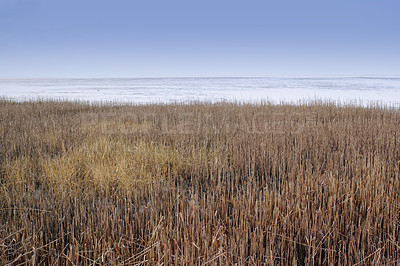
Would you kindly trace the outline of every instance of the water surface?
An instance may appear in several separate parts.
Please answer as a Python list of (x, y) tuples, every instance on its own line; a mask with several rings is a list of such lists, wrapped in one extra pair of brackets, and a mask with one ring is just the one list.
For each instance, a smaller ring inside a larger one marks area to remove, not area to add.
[(277, 104), (282, 101), (296, 103), (318, 99), (335, 101), (343, 103), (367, 104), (372, 103), (386, 104), (398, 107), (400, 106), (400, 77), (389, 78), (369, 77), (358, 77), (336, 78), (328, 78), (173, 78), (97, 79), (0, 79), (0, 95), (9, 98), (20, 101), (35, 99), (48, 99), (79, 100), (95, 102), (108, 102), (151, 103), (198, 100), (203, 101), (242, 101), (249, 102), (270, 101)]

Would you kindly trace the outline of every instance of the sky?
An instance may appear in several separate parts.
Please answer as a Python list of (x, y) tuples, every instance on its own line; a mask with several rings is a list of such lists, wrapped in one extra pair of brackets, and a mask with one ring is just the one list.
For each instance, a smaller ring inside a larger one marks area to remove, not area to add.
[(68, 77), (200, 77), (339, 76), (400, 76), (400, 1), (396, 0), (246, 0), (108, 0), (0, 0), (0, 78)]

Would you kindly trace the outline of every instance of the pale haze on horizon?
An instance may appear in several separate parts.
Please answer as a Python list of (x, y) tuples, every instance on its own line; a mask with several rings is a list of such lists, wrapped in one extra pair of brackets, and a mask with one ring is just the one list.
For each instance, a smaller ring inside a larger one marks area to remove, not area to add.
[(213, 0), (193, 1), (174, 0), (168, 1), (88, 0), (84, 1), (70, 0), (0, 0), (0, 78), (70, 77), (189, 77), (224, 76), (228, 77), (255, 76), (400, 76), (400, 15), (400, 2), (395, 0), (373, 1), (318, 1), (314, 0), (296, 1), (258, 1), (254, 0), (240, 1)]

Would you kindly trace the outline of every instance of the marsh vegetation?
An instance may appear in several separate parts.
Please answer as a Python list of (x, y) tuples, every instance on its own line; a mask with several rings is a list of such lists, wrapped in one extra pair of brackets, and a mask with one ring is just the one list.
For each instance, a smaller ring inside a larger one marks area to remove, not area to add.
[(341, 264), (400, 263), (400, 114), (399, 110), (376, 106), (367, 107), (345, 106), (339, 107), (331, 103), (319, 102), (295, 106), (287, 105), (224, 103), (198, 103), (132, 106), (126, 105), (92, 105), (85, 103), (41, 101), (19, 103), (2, 99), (0, 108), (0, 264), (92, 265), (117, 264), (184, 265)]

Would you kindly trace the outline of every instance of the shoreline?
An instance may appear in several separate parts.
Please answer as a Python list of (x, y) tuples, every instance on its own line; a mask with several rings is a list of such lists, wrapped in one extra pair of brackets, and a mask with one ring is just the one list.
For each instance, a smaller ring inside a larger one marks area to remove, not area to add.
[(57, 98), (52, 97), (44, 98), (13, 98), (5, 96), (0, 96), (0, 102), (19, 103), (60, 103), (70, 103), (102, 107), (100, 106), (130, 106), (134, 107), (145, 106), (154, 106), (183, 105), (189, 106), (192, 105), (215, 105), (228, 104), (241, 106), (245, 105), (258, 106), (308, 106), (312, 105), (329, 106), (333, 106), (345, 108), (358, 107), (366, 108), (391, 109), (396, 110), (400, 108), (400, 103), (385, 103), (381, 101), (364, 101), (360, 99), (346, 100), (322, 99), (305, 99), (294, 101), (286, 101), (282, 100), (278, 101), (270, 101), (267, 99), (263, 99), (251, 101), (231, 99), (207, 100), (185, 99), (175, 100), (167, 102), (161, 101), (145, 102), (123, 101), (114, 101), (92, 100), (93, 101), (82, 99), (70, 99), (61, 97)]

